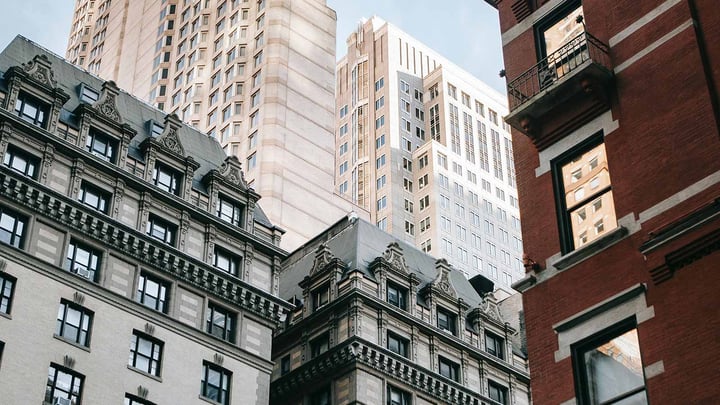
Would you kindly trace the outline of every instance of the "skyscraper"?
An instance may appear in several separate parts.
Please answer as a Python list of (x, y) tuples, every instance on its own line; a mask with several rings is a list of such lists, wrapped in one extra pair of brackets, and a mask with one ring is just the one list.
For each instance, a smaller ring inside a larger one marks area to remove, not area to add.
[(326, 6), (325, 0), (295, 0), (291, 2), (276, 0), (144, 0), (131, 2), (77, 0), (67, 53), (67, 59), (108, 80), (114, 80), (121, 87), (219, 140), (228, 154), (240, 157), (250, 186), (263, 196), (262, 204), (270, 220), (287, 230), (282, 246), (291, 250), (354, 209), (354, 205), (336, 195), (334, 184), (334, 126), (335, 12)]
[(468, 277), (481, 273), (509, 292), (511, 283), (523, 276), (521, 240), (512, 148), (508, 128), (502, 120), (507, 111), (503, 96), (398, 28), (376, 17), (361, 23), (348, 39), (347, 55), (337, 64), (336, 182), (342, 195), (370, 211), (373, 223), (400, 239), (413, 244), (431, 255), (445, 257)]

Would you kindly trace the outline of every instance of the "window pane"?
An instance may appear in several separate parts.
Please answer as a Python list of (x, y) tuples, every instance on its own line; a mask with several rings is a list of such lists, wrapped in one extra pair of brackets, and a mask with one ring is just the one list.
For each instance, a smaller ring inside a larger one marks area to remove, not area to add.
[[(633, 329), (595, 348), (584, 353), (585, 369), (588, 381), (590, 398), (592, 403), (600, 403), (616, 397), (622, 394), (635, 390), (644, 386), (644, 377), (637, 334), (637, 330)], [(645, 404), (645, 396), (644, 391), (639, 399), (633, 401), (629, 398), (621, 403), (626, 404)]]
[(583, 25), (575, 22), (578, 15), (583, 15), (583, 10), (581, 5), (578, 8), (571, 11), (562, 19), (546, 29), (542, 33), (542, 39), (544, 40), (546, 55), (549, 55), (557, 50), (567, 43), (576, 36), (583, 32)]

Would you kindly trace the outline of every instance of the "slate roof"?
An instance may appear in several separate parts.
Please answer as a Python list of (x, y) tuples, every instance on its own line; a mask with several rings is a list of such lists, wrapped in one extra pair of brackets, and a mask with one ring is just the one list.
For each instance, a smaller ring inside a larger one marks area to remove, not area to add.
[[(18, 34), (0, 54), (0, 78), (10, 67), (19, 66), (32, 60), (37, 55), (45, 55), (49, 59), (57, 85), (71, 97), (62, 108), (60, 120), (77, 129), (77, 120), (73, 113), (80, 103), (80, 84), (88, 86), (99, 93), (102, 89), (104, 80), (66, 61), (59, 56)], [(151, 136), (150, 120), (164, 125), (166, 113), (121, 90), (116, 99), (117, 107), (123, 121), (138, 133), (130, 142), (128, 155), (140, 161), (144, 160), (138, 145)], [(205, 193), (207, 191), (200, 181), (204, 175), (213, 169), (219, 168), (224, 162), (226, 155), (218, 141), (187, 125), (183, 124), (177, 132), (184, 149), (200, 166), (194, 173), (193, 188)], [(259, 207), (255, 210), (255, 221), (272, 229), (273, 226)], [(0, 81), (0, 88), (7, 91), (7, 83), (4, 79)]]
[[(339, 258), (347, 265), (349, 270), (357, 269), (363, 272), (365, 277), (375, 279), (369, 268), (369, 264), (375, 259), (382, 256), (389, 244), (395, 242), (399, 244), (410, 272), (415, 273), (420, 281), (419, 290), (433, 281), (438, 277), (435, 264), (437, 259), (421, 251), (414, 246), (400, 240), (381, 230), (376, 226), (361, 219), (350, 220), (343, 218), (324, 232), (294, 251), (285, 262), (280, 278), (280, 297), (288, 300), (294, 297), (302, 298), (302, 290), (298, 285), (309, 273), (314, 261), (316, 248), (324, 242), (335, 257)], [(459, 298), (461, 298), (472, 308), (481, 303), (482, 299), (459, 270), (452, 269), (450, 273), (450, 281), (456, 289)]]

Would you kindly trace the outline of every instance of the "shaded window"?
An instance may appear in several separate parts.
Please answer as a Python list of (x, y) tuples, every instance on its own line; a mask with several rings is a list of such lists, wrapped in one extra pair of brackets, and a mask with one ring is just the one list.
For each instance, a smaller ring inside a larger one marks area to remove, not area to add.
[(454, 381), (459, 382), (459, 366), (458, 364), (443, 357), (439, 356), (438, 360), (439, 368), (439, 374)]
[(326, 333), (316, 338), (310, 342), (311, 354), (311, 358), (315, 358), (321, 354), (327, 352), (329, 348), (329, 335), (330, 334)]
[(325, 305), (329, 302), (329, 286), (326, 285), (317, 289), (312, 293), (313, 303), (313, 309), (316, 310)]
[(498, 336), (488, 332), (485, 332), (485, 342), (486, 352), (492, 355), (501, 359), (505, 359), (504, 352), (504, 340)]
[(40, 159), (12, 145), (9, 145), (3, 159), (3, 164), (17, 172), (33, 179), (37, 179), (37, 169), (40, 163)]
[(388, 384), (387, 387), (387, 405), (412, 405), (412, 395), (408, 392), (399, 389)]
[(493, 381), (488, 380), (488, 396), (499, 403), (505, 405), (508, 403), (508, 389), (505, 387)]
[(165, 281), (154, 277), (146, 273), (142, 273), (138, 282), (138, 288), (136, 296), (136, 301), (150, 308), (161, 312), (166, 313), (168, 308), (167, 303), (169, 284)]
[(85, 244), (79, 242), (73, 239), (68, 246), (68, 251), (64, 268), (69, 271), (93, 281), (97, 280), (96, 274), (99, 269), (100, 265), (101, 252)]
[(441, 329), (449, 332), (454, 335), (457, 329), (456, 326), (456, 316), (448, 311), (442, 308), (438, 307), (437, 310), (437, 327)]
[(51, 363), (48, 372), (45, 395), (44, 399), (45, 403), (56, 405), (73, 405), (80, 404), (82, 395), (82, 389), (84, 381), (84, 376), (64, 367)]
[(310, 395), (309, 401), (310, 405), (331, 405), (331, 393), (330, 386), (326, 386), (316, 391)]
[(408, 346), (409, 348), (408, 340), (392, 332), (388, 331), (387, 336), (387, 348), (391, 351), (404, 357), (408, 357)]
[(128, 364), (132, 367), (146, 373), (156, 376), (160, 375), (161, 362), (162, 358), (163, 342), (137, 331), (133, 331), (130, 347), (130, 354)]
[(576, 384), (576, 392), (583, 404), (636, 404), (640, 405), (648, 403), (641, 355), (635, 320), (630, 319), (586, 339), (573, 346), (573, 364), (575, 368)]
[(115, 163), (117, 155), (118, 143), (116, 140), (105, 134), (91, 128), (86, 139), (86, 150), (98, 157), (108, 162)]
[(16, 283), (16, 278), (6, 273), (0, 273), (0, 313), (9, 315), (11, 310), (14, 287)]
[(23, 92), (20, 92), (16, 101), (15, 108), (15, 113), (23, 120), (31, 124), (44, 128), (47, 126), (47, 119), (49, 115), (49, 105)]
[(387, 284), (387, 302), (403, 310), (407, 310), (407, 290), (393, 283), (389, 282)]
[(85, 181), (83, 181), (79, 193), (78, 200), (98, 211), (106, 214), (108, 213), (111, 193), (96, 187)]
[(180, 193), (181, 174), (180, 173), (161, 163), (157, 163), (153, 171), (152, 183), (159, 188), (172, 194), (179, 195)]
[(290, 364), (290, 355), (285, 355), (281, 360), (281, 375), (284, 375), (290, 372), (291, 365)]
[(229, 396), (229, 390), (232, 373), (228, 370), (214, 364), (207, 362), (203, 362), (203, 370), (201, 384), (201, 391), (200, 395), (205, 398), (224, 405), (228, 405), (230, 403)]
[(243, 216), (244, 206), (220, 194), (219, 198), (216, 215), (221, 219), (226, 222), (230, 223), (237, 226), (243, 226)]
[(216, 246), (214, 254), (214, 261), (213, 265), (217, 268), (232, 275), (237, 276), (240, 270), (241, 266), (241, 257), (230, 252), (222, 248)]
[(206, 319), (206, 331), (214, 336), (229, 342), (234, 342), (237, 315), (233, 312), (225, 309), (214, 304), (210, 303), (208, 307)]
[(55, 334), (67, 340), (89, 348), (90, 330), (92, 324), (93, 312), (83, 307), (62, 299), (58, 311)]
[(0, 242), (5, 243), (18, 248), (23, 248), (25, 236), (24, 232), (27, 221), (27, 218), (22, 215), (2, 207), (0, 207)]
[(150, 236), (174, 247), (176, 242), (177, 226), (151, 214), (148, 219), (146, 229), (146, 233)]

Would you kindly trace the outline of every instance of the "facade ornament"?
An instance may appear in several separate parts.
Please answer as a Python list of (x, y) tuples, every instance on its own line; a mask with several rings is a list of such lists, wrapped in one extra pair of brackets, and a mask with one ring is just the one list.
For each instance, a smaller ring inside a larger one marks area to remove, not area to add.
[(311, 276), (323, 270), (331, 261), (335, 259), (334, 255), (332, 253), (328, 247), (324, 243), (319, 245), (316, 251), (315, 256), (310, 274)]
[(486, 315), (489, 319), (493, 320), (501, 324), (504, 322), (500, 313), (496, 298), (491, 294), (487, 294), (482, 301), (480, 309), (481, 309), (482, 313)]
[(442, 258), (436, 261), (436, 269), (438, 273), (437, 278), (433, 281), (433, 285), (439, 289), (443, 293), (453, 298), (457, 298), (457, 292), (449, 277), (450, 267), (446, 259)]
[(213, 357), (214, 363), (221, 365), (224, 363), (224, 357), (223, 355), (219, 353), (215, 353)]
[(383, 255), (383, 259), (385, 260), (397, 269), (407, 274), (409, 273), (409, 269), (405, 260), (402, 250), (400, 246), (397, 242), (391, 242), (387, 247)]
[(116, 100), (119, 90), (115, 83), (112, 81), (106, 81), (103, 85), (100, 96), (93, 106), (100, 114), (117, 123), (121, 123), (122, 119), (117, 107), (117, 100)]
[(54, 77), (54, 73), (51, 67), (51, 63), (47, 56), (43, 54), (34, 56), (32, 61), (22, 64), (22, 70), (26, 73), (33, 79), (51, 88), (55, 88), (57, 85), (56, 81)]
[(115, 185), (114, 195), (113, 212), (113, 217), (117, 219), (119, 216), (120, 208), (122, 205), (124, 196), (125, 188), (125, 184), (123, 180), (118, 178)]
[(232, 185), (237, 186), (243, 189), (247, 189), (247, 184), (245, 180), (241, 165), (238, 159), (234, 156), (228, 156), (225, 160), (223, 164), (217, 169), (219, 176), (223, 178), (226, 182)]
[(83, 294), (77, 291), (73, 294), (73, 302), (79, 305), (83, 305), (85, 297)]
[(155, 329), (154, 325), (151, 324), (146, 322), (145, 326), (144, 327), (145, 332), (149, 335), (154, 335)]
[(149, 389), (141, 385), (140, 384), (137, 388), (137, 392), (136, 390), (138, 396), (146, 400), (149, 393)]
[(68, 368), (73, 369), (76, 361), (75, 360), (74, 358), (69, 355), (66, 354), (63, 358), (63, 365)]
[(50, 144), (46, 144), (44, 148), (43, 159), (42, 173), (41, 175), (42, 183), (47, 184), (47, 180), (48, 174), (53, 165), (54, 159), (54, 147)]

